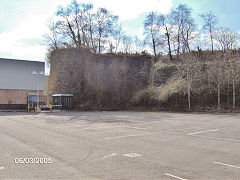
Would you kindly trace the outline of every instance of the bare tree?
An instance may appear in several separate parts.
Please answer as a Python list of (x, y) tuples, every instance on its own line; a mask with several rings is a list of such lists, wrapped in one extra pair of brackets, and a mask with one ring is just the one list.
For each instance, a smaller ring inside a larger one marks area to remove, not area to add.
[(62, 19), (58, 21), (60, 29), (62, 34), (68, 36), (72, 41), (75, 47), (88, 46), (87, 35), (86, 36), (87, 25), (86, 14), (93, 8), (93, 4), (86, 4), (82, 3), (80, 4), (75, 0), (73, 0), (70, 4), (65, 7), (59, 7), (58, 11), (57, 12), (57, 16), (61, 17)]
[(135, 52), (137, 53), (141, 53), (144, 49), (144, 45), (143, 41), (136, 36), (135, 35), (134, 40)]
[(49, 20), (48, 24), (49, 34), (45, 34), (43, 35), (44, 41), (43, 43), (49, 47), (50, 49), (54, 50), (58, 49), (61, 45), (61, 41), (60, 38), (61, 40), (59, 29), (59, 25), (58, 23), (53, 21), (54, 20)]
[[(177, 44), (177, 59), (180, 52), (180, 48), (182, 44), (182, 37), (184, 36), (185, 30), (184, 26), (187, 24), (190, 25), (190, 22), (192, 22), (192, 9), (188, 7), (184, 4), (180, 4), (176, 9), (172, 11), (172, 15), (174, 19), (174, 24), (176, 25), (177, 29), (177, 34), (176, 38)], [(189, 30), (191, 26), (187, 28), (187, 32), (189, 31), (188, 28)], [(187, 40), (188, 40), (188, 38), (184, 39)], [(186, 45), (186, 42), (185, 43)]]
[(118, 20), (118, 16), (115, 16), (110, 12), (106, 9), (104, 8), (99, 8), (96, 14), (96, 23), (98, 35), (98, 53), (100, 54), (103, 47), (101, 43), (102, 43), (103, 38), (107, 38), (112, 31), (112, 29), (115, 22), (116, 24)]
[(215, 59), (212, 63), (208, 65), (208, 69), (207, 69), (209, 76), (209, 78), (210, 82), (216, 86), (217, 94), (217, 105), (219, 112), (221, 108), (221, 90), (224, 85), (225, 85), (226, 77), (226, 71), (225, 66), (226, 68), (226, 63), (225, 59), (223, 55), (217, 55)]
[(63, 19), (57, 22), (60, 24), (61, 31), (63, 35), (68, 35), (73, 42), (76, 47), (79, 47), (79, 43), (81, 42), (78, 42), (76, 33), (75, 31), (73, 22), (70, 16), (71, 16), (71, 12), (69, 8), (67, 7), (68, 8), (59, 7), (58, 11), (57, 12), (57, 16), (59, 16)]
[(125, 53), (130, 53), (131, 51), (131, 49), (133, 41), (131, 37), (126, 35), (124, 35), (123, 38), (122, 42), (123, 46), (123, 49)]
[[(85, 28), (87, 32), (87, 36), (89, 40), (87, 41), (91, 42), (89, 44), (89, 48), (95, 53), (97, 52), (97, 48), (96, 31), (96, 27), (95, 18), (96, 14), (93, 12), (92, 11), (93, 6), (91, 6), (92, 7), (88, 10), (90, 11), (86, 11), (84, 17), (85, 15)], [(90, 3), (89, 7), (90, 5), (91, 5)]]
[(213, 34), (216, 27), (215, 27), (218, 21), (217, 17), (210, 11), (208, 12), (200, 15), (201, 19), (202, 17), (203, 25), (203, 29), (209, 33), (211, 42), (211, 47), (213, 53), (214, 47), (214, 41)]
[(168, 47), (168, 52), (171, 62), (173, 59), (171, 45), (173, 30), (174, 26), (172, 20), (171, 14), (167, 15), (160, 15), (158, 18), (158, 25), (162, 27), (163, 27), (165, 33), (163, 34), (166, 36)]
[(228, 73), (227, 75), (231, 78), (232, 86), (232, 108), (235, 109), (236, 105), (236, 87), (239, 82), (240, 72), (240, 60), (238, 56), (229, 54), (225, 54), (225, 58), (227, 59), (226, 66), (226, 72)]
[(93, 18), (95, 14), (91, 11), (93, 10), (93, 5), (91, 4), (87, 4), (81, 3), (79, 6), (80, 14), (78, 18), (80, 28), (81, 32), (82, 39), (82, 43), (84, 47), (91, 47), (92, 41), (91, 36), (92, 38), (93, 33), (92, 31), (94, 30), (94, 26), (92, 21), (94, 20)]
[(223, 51), (231, 49), (233, 49), (233, 47), (236, 43), (239, 38), (239, 34), (236, 32), (234, 32), (230, 30), (227, 28), (221, 28), (215, 31), (215, 38), (219, 43)]
[(122, 27), (122, 26), (121, 24), (117, 24), (115, 28), (114, 29), (113, 37), (114, 37), (115, 42), (114, 44), (115, 48), (115, 52), (116, 54), (119, 49), (120, 44), (122, 41), (124, 34)]
[(177, 71), (175, 75), (175, 78), (180, 79), (184, 87), (184, 93), (186, 92), (188, 100), (188, 105), (189, 111), (191, 108), (191, 94), (194, 90), (195, 87), (193, 86), (194, 82), (198, 80), (201, 72), (201, 65), (197, 59), (191, 54), (186, 54), (182, 56), (183, 59), (180, 65), (177, 66)]
[(157, 42), (159, 38), (159, 30), (157, 25), (158, 23), (158, 16), (156, 12), (151, 12), (145, 17), (144, 24), (144, 34), (146, 35), (145, 40), (146, 42), (150, 42), (148, 41), (152, 42), (150, 43), (153, 50), (154, 55), (156, 58), (157, 54), (157, 47), (159, 42)]
[(74, 47), (86, 47), (90, 48), (93, 52), (97, 53), (101, 53), (103, 47), (103, 42), (107, 40), (107, 38), (112, 35), (113, 31), (118, 20), (118, 16), (115, 16), (105, 8), (99, 8), (95, 14), (92, 4), (79, 3), (75, 0), (73, 0), (70, 4), (65, 7), (60, 7), (57, 12), (57, 16), (61, 17), (59, 22), (59, 26), (63, 35), (67, 36), (71, 40)]
[(196, 25), (194, 23), (194, 19), (189, 17), (184, 23), (182, 29), (181, 33), (182, 45), (182, 50), (183, 48), (182, 52), (187, 52), (185, 51), (189, 52), (191, 51), (190, 48), (190, 41), (196, 37), (195, 31), (196, 29)]

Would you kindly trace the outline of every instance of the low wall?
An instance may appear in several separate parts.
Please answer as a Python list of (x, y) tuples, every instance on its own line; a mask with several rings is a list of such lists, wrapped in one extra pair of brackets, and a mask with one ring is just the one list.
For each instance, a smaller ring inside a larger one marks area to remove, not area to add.
[[(8, 89), (0, 89), (0, 109), (24, 109), (27, 105), (27, 94), (30, 93), (36, 93), (37, 95), (38, 91), (36, 90), (26, 90)], [(39, 91), (40, 97), (40, 102), (41, 102), (45, 101), (44, 96), (44, 91)]]

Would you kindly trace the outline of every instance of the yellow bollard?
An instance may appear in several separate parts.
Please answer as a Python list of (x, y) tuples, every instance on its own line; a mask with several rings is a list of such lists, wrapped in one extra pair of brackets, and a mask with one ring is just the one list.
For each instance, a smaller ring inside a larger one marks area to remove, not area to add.
[(28, 103), (28, 113), (30, 110), (30, 105)]
[(52, 113), (52, 105), (50, 105), (50, 110)]

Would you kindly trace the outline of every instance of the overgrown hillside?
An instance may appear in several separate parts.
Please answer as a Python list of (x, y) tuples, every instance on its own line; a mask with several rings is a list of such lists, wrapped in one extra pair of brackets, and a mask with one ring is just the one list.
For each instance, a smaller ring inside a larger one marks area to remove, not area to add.
[(151, 72), (150, 85), (144, 89), (136, 93), (133, 98), (133, 103), (137, 106), (147, 107), (149, 109), (176, 110), (193, 110), (197, 111), (206, 110), (235, 110), (240, 104), (239, 90), (240, 80), (240, 56), (239, 51), (235, 50), (236, 51), (214, 51), (213, 53), (209, 51), (205, 52), (194, 52), (182, 54), (179, 57), (178, 61), (168, 63), (160, 61), (153, 66)]
[(76, 108), (92, 110), (95, 109), (116, 110), (114, 109), (124, 110), (136, 108), (167, 110), (196, 110), (194, 111), (217, 109), (235, 109), (239, 106), (240, 96), (239, 98), (240, 72), (240, 56), (239, 51), (227, 51), (223, 52), (219, 51), (212, 52), (208, 51), (204, 52), (194, 52), (181, 54), (176, 61), (171, 61), (165, 56), (158, 57), (158, 62), (153, 65), (153, 57), (147, 55), (105, 54), (98, 55), (92, 53), (86, 49), (62, 49), (53, 51), (50, 57), (51, 69), (51, 74), (49, 80), (49, 94), (58, 93), (69, 93), (74, 94), (74, 103)]

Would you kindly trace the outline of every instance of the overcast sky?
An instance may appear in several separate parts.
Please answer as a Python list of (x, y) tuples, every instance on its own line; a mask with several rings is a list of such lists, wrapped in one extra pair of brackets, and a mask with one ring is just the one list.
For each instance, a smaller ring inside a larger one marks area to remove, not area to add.
[[(69, 4), (72, 0), (0, 0), (0, 58), (10, 58), (43, 61), (45, 60), (46, 47), (42, 43), (42, 35), (47, 32), (47, 28), (46, 24), (49, 18), (53, 17), (59, 5), (64, 5)], [(116, 15), (118, 15), (125, 31), (130, 35), (136, 35), (140, 38), (143, 38), (143, 21), (146, 13), (150, 11), (157, 11), (163, 13), (167, 13), (173, 8), (177, 7), (180, 3), (184, 3), (193, 9), (193, 14), (197, 23), (199, 20), (198, 14), (211, 10), (219, 17), (219, 26), (223, 27), (227, 27), (236, 31), (240, 31), (240, 22), (239, 24), (240, 15), (239, 10), (240, 4), (240, 0), (159, 0), (93, 0), (89, 1), (83, 0), (79, 0), (79, 2), (92, 2), (95, 7), (105, 7)]]

